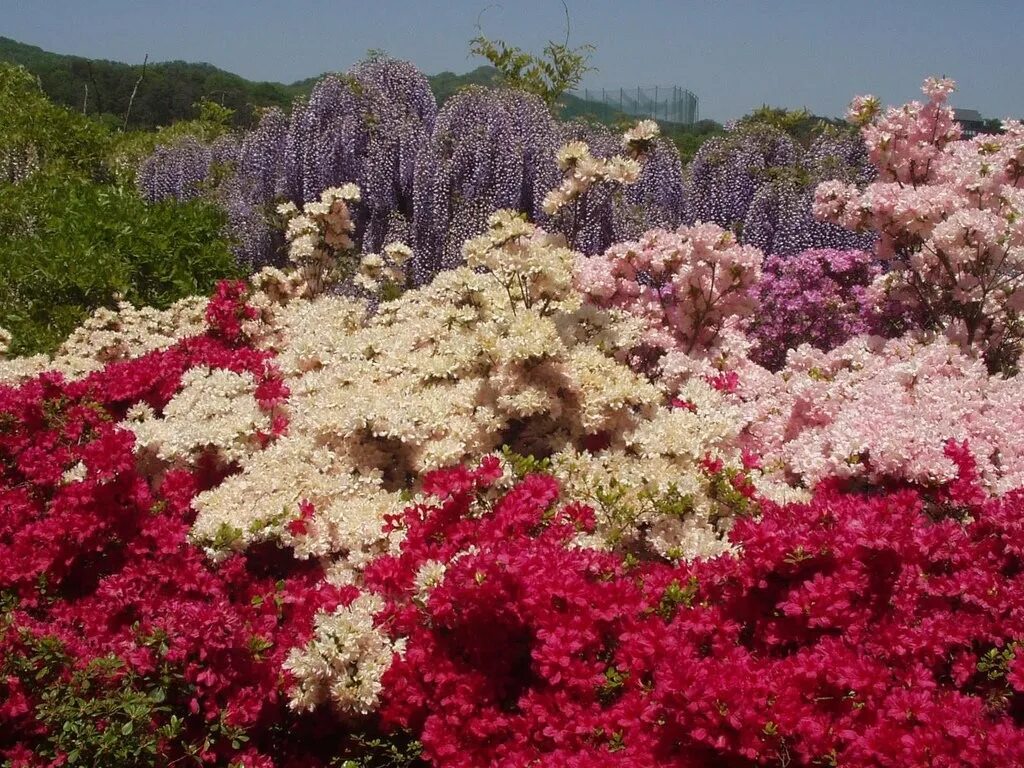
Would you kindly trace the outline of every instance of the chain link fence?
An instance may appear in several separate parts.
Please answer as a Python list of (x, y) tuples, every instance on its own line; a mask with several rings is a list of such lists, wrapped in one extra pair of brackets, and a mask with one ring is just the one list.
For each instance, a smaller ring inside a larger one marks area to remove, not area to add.
[(636, 86), (619, 88), (587, 88), (575, 91), (574, 95), (590, 103), (587, 107), (593, 110), (597, 119), (611, 119), (617, 113), (692, 126), (699, 120), (699, 101), (697, 96), (689, 90), (676, 86)]

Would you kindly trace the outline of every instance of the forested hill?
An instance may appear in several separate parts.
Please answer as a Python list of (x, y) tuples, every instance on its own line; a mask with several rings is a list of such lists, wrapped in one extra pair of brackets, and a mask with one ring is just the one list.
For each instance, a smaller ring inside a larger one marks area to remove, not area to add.
[[(237, 126), (250, 125), (258, 108), (269, 106), (288, 108), (297, 96), (307, 94), (322, 75), (288, 84), (252, 81), (209, 64), (178, 61), (147, 63), (144, 73), (142, 63), (132, 64), (53, 53), (0, 36), (0, 60), (22, 65), (38, 78), (43, 90), (52, 101), (120, 125), (124, 118), (133, 89), (139, 84), (130, 115), (129, 128), (150, 129), (197, 117), (195, 106), (201, 99), (209, 99), (234, 110), (234, 120)], [(464, 74), (445, 72), (427, 77), (439, 104), (467, 85), (497, 85), (500, 79), (494, 67), (482, 66)], [(561, 116), (566, 119), (589, 118), (613, 124), (630, 119), (606, 107), (566, 94), (562, 100)], [(663, 130), (676, 141), (684, 158), (689, 158), (707, 136), (720, 132), (722, 126), (706, 120), (693, 127), (663, 125)]]
[[(131, 128), (152, 128), (195, 116), (193, 105), (204, 97), (236, 110), (236, 120), (241, 124), (250, 122), (254, 107), (273, 105), (288, 107), (296, 96), (310, 86), (251, 81), (208, 64), (174, 61), (147, 64), (131, 110)], [(123, 118), (133, 89), (143, 70), (141, 59), (137, 65), (53, 53), (0, 36), (0, 60), (22, 65), (38, 77), (45, 93), (55, 102), (95, 115), (113, 115)]]

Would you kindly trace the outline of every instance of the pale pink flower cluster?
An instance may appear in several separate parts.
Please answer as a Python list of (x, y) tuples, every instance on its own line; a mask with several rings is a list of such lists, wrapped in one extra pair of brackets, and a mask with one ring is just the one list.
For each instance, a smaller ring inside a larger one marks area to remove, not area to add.
[(596, 184), (608, 184), (631, 185), (638, 180), (641, 170), (640, 162), (661, 131), (654, 120), (643, 120), (623, 134), (622, 143), (626, 155), (617, 155), (606, 159), (592, 155), (588, 144), (582, 141), (572, 141), (562, 147), (556, 155), (557, 164), (564, 175), (562, 183), (547, 193), (543, 202), (543, 210), (549, 215), (555, 215), (566, 205), (575, 201)]
[[(815, 213), (820, 217), (857, 230), (875, 229), (880, 235), (878, 251), (891, 270), (879, 279), (873, 293), (880, 299), (891, 297), (921, 312), (933, 329), (945, 331), (953, 339), (984, 354), (992, 369), (1012, 369), (1024, 341), (1024, 192), (1024, 129), (1018, 121), (1005, 122), (1005, 133), (959, 140), (960, 131), (945, 100), (954, 86), (951, 80), (929, 79), (923, 88), (930, 100), (925, 106), (917, 102), (870, 117), (861, 130), (881, 177), (863, 190), (837, 181), (825, 182), (816, 190)], [(866, 115), (872, 110), (862, 99), (851, 110)]]
[(342, 186), (325, 189), (318, 201), (306, 203), (301, 211), (291, 202), (280, 205), (276, 211), (285, 218), (285, 234), (288, 244), (289, 259), (296, 265), (305, 285), (305, 294), (311, 297), (318, 295), (337, 277), (338, 255), (353, 250), (354, 243), (351, 237), (354, 231), (348, 204), (360, 201), (360, 189), (351, 183)]
[(990, 375), (982, 362), (966, 355), (940, 337), (929, 343), (917, 342), (908, 337), (889, 341), (861, 336), (826, 354), (805, 344), (789, 354), (787, 366), (770, 380), (761, 378), (758, 391), (748, 404), (748, 423), (744, 438), (747, 449), (761, 456), (767, 470), (782, 471), (792, 481), (811, 486), (828, 477), (863, 478), (873, 482), (892, 479), (933, 486), (955, 478), (957, 467), (945, 453), (947, 440), (966, 441), (989, 491), (998, 493), (1024, 485), (1024, 448), (1019, 437), (1024, 429), (1024, 380)]
[[(953, 80), (928, 78), (921, 89), (929, 99), (924, 105), (916, 100), (897, 108), (890, 108), (882, 112), (876, 110), (871, 120), (863, 125), (862, 134), (873, 163), (878, 169), (881, 181), (898, 181), (908, 185), (926, 183), (936, 171), (936, 162), (946, 145), (960, 138), (961, 130), (946, 99), (955, 87)], [(870, 110), (870, 100), (859, 104), (862, 115)]]
[(710, 222), (673, 230), (654, 229), (646, 233), (638, 240), (615, 244), (601, 255), (577, 258), (576, 285), (589, 299), (600, 306), (621, 308), (645, 321), (646, 329), (642, 343), (656, 350), (678, 350), (688, 355), (702, 353), (714, 348), (728, 319), (749, 315), (757, 306), (750, 290), (759, 279), (763, 256), (757, 248), (739, 244), (732, 233)]

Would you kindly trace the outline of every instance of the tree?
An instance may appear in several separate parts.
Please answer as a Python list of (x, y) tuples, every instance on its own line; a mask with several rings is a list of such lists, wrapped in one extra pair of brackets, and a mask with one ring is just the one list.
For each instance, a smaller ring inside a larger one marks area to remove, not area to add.
[(569, 48), (569, 10), (563, 1), (566, 17), (566, 36), (562, 44), (549, 40), (541, 55), (530, 54), (501, 40), (492, 41), (481, 33), (469, 43), (471, 53), (485, 58), (498, 70), (502, 83), (509, 87), (526, 91), (538, 95), (550, 108), (555, 108), (560, 97), (580, 83), (584, 74), (595, 69), (588, 64), (594, 46), (587, 44), (574, 48)]

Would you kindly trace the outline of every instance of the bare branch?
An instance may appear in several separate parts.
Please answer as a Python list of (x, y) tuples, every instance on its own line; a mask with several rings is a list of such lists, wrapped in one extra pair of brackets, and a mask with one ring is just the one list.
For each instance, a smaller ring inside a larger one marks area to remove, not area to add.
[(128, 123), (132, 106), (139, 87), (144, 78), (148, 61), (148, 53), (145, 55), (141, 73), (133, 88), (126, 111), (122, 131), (127, 131)]

